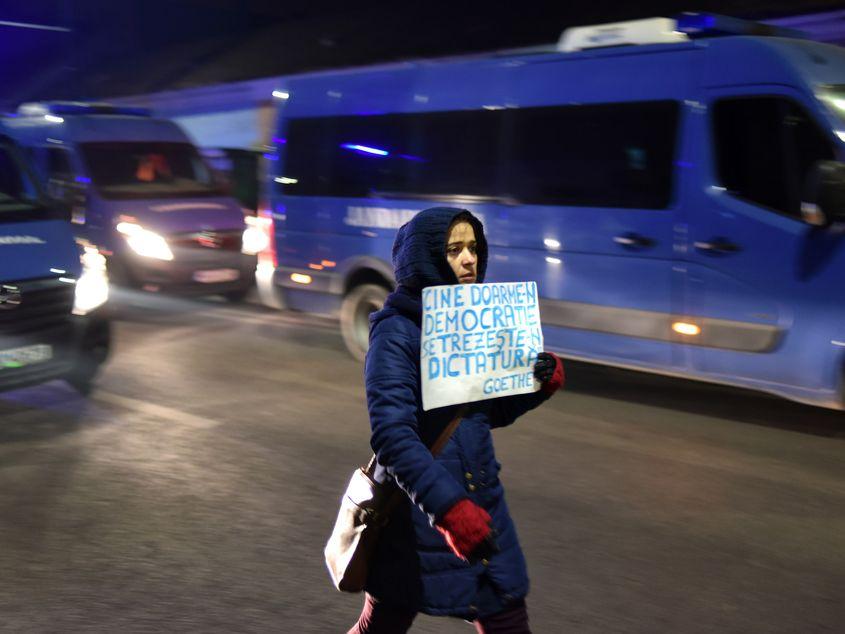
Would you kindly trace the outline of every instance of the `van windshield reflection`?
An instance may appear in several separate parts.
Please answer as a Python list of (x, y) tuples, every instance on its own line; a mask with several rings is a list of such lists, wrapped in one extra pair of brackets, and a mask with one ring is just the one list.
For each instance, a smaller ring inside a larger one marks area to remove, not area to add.
[(212, 175), (195, 148), (187, 143), (144, 142), (81, 143), (81, 152), (94, 185), (103, 197), (116, 199), (137, 198), (162, 198), (208, 196), (221, 194), (214, 184)]
[(845, 84), (838, 84), (836, 85), (829, 85), (822, 87), (819, 91), (817, 96), (824, 102), (843, 124), (845, 124)]

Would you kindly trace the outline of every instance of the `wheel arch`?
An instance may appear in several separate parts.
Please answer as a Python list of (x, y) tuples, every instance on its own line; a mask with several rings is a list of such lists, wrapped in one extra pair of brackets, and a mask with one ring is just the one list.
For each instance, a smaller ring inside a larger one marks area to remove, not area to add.
[(387, 262), (375, 257), (358, 258), (348, 265), (347, 273), (344, 279), (342, 295), (346, 296), (355, 288), (364, 284), (377, 284), (392, 292), (396, 285), (393, 275), (392, 267)]

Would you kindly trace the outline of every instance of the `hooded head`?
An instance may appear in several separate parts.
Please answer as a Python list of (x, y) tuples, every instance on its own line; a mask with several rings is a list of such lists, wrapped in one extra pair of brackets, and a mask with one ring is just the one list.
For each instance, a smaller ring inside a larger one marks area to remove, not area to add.
[(446, 253), (447, 232), (456, 220), (464, 220), (471, 225), (475, 234), (477, 263), (476, 268), (476, 282), (483, 282), (488, 258), (488, 247), (481, 222), (467, 210), (448, 207), (434, 207), (420, 212), (399, 229), (393, 247), (392, 256), (395, 278), (398, 284), (410, 290), (417, 291), (429, 286), (455, 284), (459, 282), (447, 260)]

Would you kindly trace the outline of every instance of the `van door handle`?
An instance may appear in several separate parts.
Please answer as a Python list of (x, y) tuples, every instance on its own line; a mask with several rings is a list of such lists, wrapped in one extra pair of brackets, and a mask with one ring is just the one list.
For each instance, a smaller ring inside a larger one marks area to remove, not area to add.
[(647, 237), (634, 233), (629, 232), (613, 238), (614, 243), (629, 249), (644, 249), (653, 247), (655, 245), (655, 241)]
[(717, 237), (707, 241), (698, 241), (694, 242), (694, 246), (697, 250), (710, 253), (721, 254), (735, 253), (741, 251), (741, 248), (736, 244), (723, 237)]

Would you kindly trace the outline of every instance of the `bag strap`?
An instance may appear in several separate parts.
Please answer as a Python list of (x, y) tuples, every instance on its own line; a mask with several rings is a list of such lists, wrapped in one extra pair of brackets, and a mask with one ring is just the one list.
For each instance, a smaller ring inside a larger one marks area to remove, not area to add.
[(466, 405), (462, 405), (459, 409), (455, 416), (441, 433), (430, 449), (432, 455), (436, 457), (445, 446), (460, 423), (467, 409)]
[[(444, 429), (429, 449), (433, 456), (437, 456), (445, 446), (460, 423), (467, 409), (466, 405), (462, 405), (458, 410), (456, 414), (450, 422)], [(373, 455), (365, 468), (365, 473), (371, 477), (374, 473), (377, 462), (376, 456)]]

